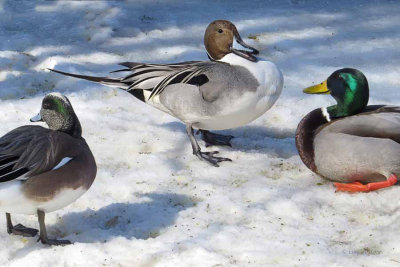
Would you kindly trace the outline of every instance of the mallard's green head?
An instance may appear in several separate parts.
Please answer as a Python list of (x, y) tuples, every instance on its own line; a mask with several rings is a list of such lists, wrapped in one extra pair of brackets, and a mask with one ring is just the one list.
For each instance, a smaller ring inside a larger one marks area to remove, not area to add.
[(73, 136), (77, 137), (81, 137), (81, 128), (80, 123), (76, 115), (68, 98), (65, 96), (58, 93), (51, 93), (46, 95), (42, 102), (41, 110), (38, 115), (31, 119), (32, 122), (43, 121), (48, 125), (50, 129), (64, 132)]
[(362, 111), (367, 106), (369, 98), (369, 88), (367, 80), (363, 73), (358, 70), (350, 68), (344, 68), (336, 71), (331, 74), (328, 79), (320, 84), (304, 89), (303, 92), (309, 94), (331, 94), (337, 102), (337, 105), (326, 108), (332, 118), (348, 116), (356, 114)]

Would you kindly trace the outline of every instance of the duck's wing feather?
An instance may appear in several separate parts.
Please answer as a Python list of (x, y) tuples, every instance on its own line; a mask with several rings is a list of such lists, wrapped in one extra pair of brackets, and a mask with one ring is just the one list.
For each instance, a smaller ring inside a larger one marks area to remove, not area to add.
[[(65, 75), (96, 82), (110, 86), (120, 88), (125, 90), (141, 100), (146, 102), (161, 94), (168, 86), (180, 84), (179, 89), (195, 90), (199, 90), (203, 98), (207, 102), (211, 102), (219, 98), (220, 95), (225, 93), (227, 89), (232, 89), (252, 91), (256, 91), (259, 84), (257, 80), (246, 68), (217, 61), (189, 61), (180, 63), (166, 64), (154, 64), (131, 62), (119, 63), (126, 68), (114, 71), (115, 72), (128, 72), (128, 75), (120, 78), (101, 77), (97, 77), (68, 73), (56, 70), (52, 71)], [(144, 96), (143, 91), (151, 92)]]
[[(172, 64), (148, 64), (129, 62), (120, 64), (130, 69), (131, 74), (125, 77), (122, 81), (130, 84), (127, 90), (131, 92), (138, 89), (152, 91), (148, 99), (150, 100), (154, 97), (161, 94), (168, 86), (180, 84), (179, 88), (185, 88), (192, 90), (194, 84), (200, 92), (203, 98), (207, 102), (211, 102), (215, 100), (228, 89), (236, 89), (245, 88), (255, 92), (259, 84), (255, 77), (244, 67), (236, 66), (224, 62), (212, 61), (192, 61)], [(128, 70), (124, 68), (122, 71)]]
[[(63, 133), (51, 130), (38, 126), (23, 126), (13, 130), (0, 138), (0, 182), (4, 182), (16, 179), (26, 179), (33, 176), (50, 170), (57, 166), (65, 157), (70, 156), (72, 159), (71, 149), (64, 150), (70, 145), (69, 136)], [(67, 143), (62, 140), (67, 140)]]
[(126, 62), (118, 64), (127, 68), (114, 71), (115, 72), (130, 72), (127, 76), (119, 78), (102, 77), (98, 77), (74, 74), (51, 69), (51, 71), (65, 75), (101, 83), (110, 86), (118, 87), (134, 94), (133, 90), (144, 90), (151, 91), (149, 98), (150, 99), (162, 93), (165, 88), (170, 85), (180, 83), (200, 86), (210, 81), (204, 73), (211, 68), (224, 64), (227, 65), (226, 63), (211, 61), (189, 61), (187, 62), (169, 64), (152, 64), (132, 62)]
[(224, 63), (207, 61), (190, 61), (186, 62), (167, 64), (150, 64), (131, 62), (126, 62), (119, 64), (128, 68), (126, 69), (117, 70), (117, 72), (124, 71), (130, 71), (129, 75), (120, 80), (130, 86), (124, 89), (128, 91), (139, 90), (147, 90), (152, 92), (148, 98), (149, 99), (161, 94), (167, 86), (180, 83), (200, 86), (210, 81), (205, 74), (209, 69)]
[(390, 106), (370, 106), (362, 113), (333, 121), (333, 122), (325, 127), (328, 131), (363, 137), (368, 137), (390, 139), (400, 144), (400, 107)]

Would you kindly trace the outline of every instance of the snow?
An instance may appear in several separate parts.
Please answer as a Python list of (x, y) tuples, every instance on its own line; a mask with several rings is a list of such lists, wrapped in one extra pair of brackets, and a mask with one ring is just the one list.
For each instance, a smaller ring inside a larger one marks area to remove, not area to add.
[[(294, 144), (294, 134), (298, 121), (313, 108), (331, 105), (335, 101), (328, 96), (303, 95), (301, 89), (324, 80), (334, 70), (344, 67), (355, 67), (366, 73), (371, 89), (371, 104), (383, 103), (400, 105), (398, 90), (400, 85), (399, 6), (397, 1), (344, 1), (291, 0), (249, 1), (155, 1), (24, 1), (2, 0), (0, 4), (0, 134), (29, 123), (29, 119), (39, 111), (41, 100), (46, 93), (58, 91), (68, 96), (81, 121), (86, 139), (98, 162), (98, 175), (91, 189), (74, 203), (64, 209), (45, 215), (49, 235), (72, 240), (74, 245), (62, 247), (48, 247), (36, 242), (36, 238), (26, 238), (7, 235), (5, 220), (0, 226), (0, 265), (5, 266), (264, 266), (393, 266), (400, 264), (399, 221), (399, 195), (397, 187), (366, 194), (335, 193), (333, 185), (310, 172), (301, 162)], [(182, 124), (172, 117), (140, 102), (126, 92), (48, 72), (47, 68), (103, 76), (118, 68), (117, 63), (127, 61), (164, 63), (188, 60), (208, 60), (203, 45), (203, 34), (207, 24), (215, 19), (228, 19), (235, 23), (244, 40), (259, 49), (262, 56), (276, 63), (281, 69), (285, 78), (283, 93), (273, 108), (250, 125), (222, 132), (235, 136), (232, 148), (217, 148), (222, 156), (230, 157), (234, 162), (223, 162), (219, 168), (211, 167), (191, 154), (191, 147)], [(37, 219), (33, 216), (13, 215), (13, 222), (38, 228)]]

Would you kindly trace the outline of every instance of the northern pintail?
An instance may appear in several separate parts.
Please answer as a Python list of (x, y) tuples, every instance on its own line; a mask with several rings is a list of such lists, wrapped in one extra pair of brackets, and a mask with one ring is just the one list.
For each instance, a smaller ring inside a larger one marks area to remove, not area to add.
[[(231, 161), (230, 159), (214, 156), (218, 151), (208, 152), (202, 152), (195, 138), (193, 128), (199, 129), (207, 145), (230, 145), (230, 141), (233, 136), (226, 136), (209, 132), (208, 130), (222, 130), (242, 126), (258, 118), (274, 105), (281, 93), (283, 85), (283, 75), (273, 62), (256, 57), (259, 51), (244, 42), (234, 24), (225, 20), (217, 20), (209, 24), (205, 32), (204, 42), (210, 61), (194, 61), (171, 64), (154, 64), (131, 62), (120, 63), (126, 68), (113, 72), (129, 72), (129, 75), (119, 78), (97, 77), (68, 73), (56, 70), (52, 71), (62, 74), (124, 89), (140, 100), (153, 106), (179, 119), (186, 124), (186, 128), (193, 150), (193, 154), (215, 166), (222, 161)], [(232, 47), (234, 38), (237, 42), (249, 50), (240, 50)]]

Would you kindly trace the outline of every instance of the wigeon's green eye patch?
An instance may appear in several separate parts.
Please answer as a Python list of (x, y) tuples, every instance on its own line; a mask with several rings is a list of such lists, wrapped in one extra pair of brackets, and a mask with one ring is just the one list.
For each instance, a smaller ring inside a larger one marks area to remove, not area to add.
[(56, 107), (56, 111), (62, 114), (66, 114), (66, 111), (63, 104), (60, 100), (56, 99), (54, 100)]
[(62, 100), (55, 98), (49, 98), (45, 99), (42, 105), (43, 109), (53, 110), (59, 113), (64, 115), (66, 114), (66, 110), (62, 101)]

